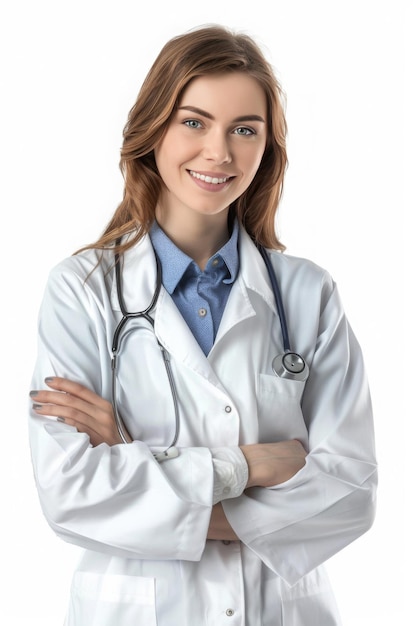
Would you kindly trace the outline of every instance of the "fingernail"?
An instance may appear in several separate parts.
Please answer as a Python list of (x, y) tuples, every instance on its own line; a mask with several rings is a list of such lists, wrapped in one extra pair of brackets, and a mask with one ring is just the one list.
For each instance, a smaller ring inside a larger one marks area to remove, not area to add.
[(30, 397), (35, 397), (38, 393), (38, 391), (37, 390), (33, 390), (31, 391), (30, 392)]
[(46, 377), (45, 380), (46, 385), (48, 382), (52, 382), (54, 377)]
[(41, 409), (43, 405), (41, 404), (33, 404), (32, 407), (34, 410)]
[(63, 417), (58, 416), (57, 418), (56, 418), (58, 422), (65, 422), (65, 418)]

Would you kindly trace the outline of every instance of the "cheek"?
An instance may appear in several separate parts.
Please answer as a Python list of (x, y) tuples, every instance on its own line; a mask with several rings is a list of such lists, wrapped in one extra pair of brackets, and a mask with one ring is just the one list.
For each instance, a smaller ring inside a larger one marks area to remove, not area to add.
[(243, 162), (248, 169), (254, 170), (258, 169), (264, 154), (266, 146), (263, 138), (258, 138), (254, 141), (252, 141), (248, 144), (241, 147), (238, 146), (238, 159), (243, 161)]
[(264, 152), (264, 150), (256, 152), (253, 154), (246, 155), (245, 160), (245, 166), (244, 170), (247, 174), (250, 181), (254, 178), (257, 172), (260, 167)]
[(174, 147), (178, 143), (174, 140), (173, 133), (169, 129), (164, 136), (161, 142), (155, 147), (154, 152), (155, 160), (158, 167), (165, 167), (165, 164), (168, 164), (173, 158), (175, 152)]
[(175, 137), (171, 132), (163, 141), (161, 145), (155, 149), (155, 160), (159, 171), (162, 175), (162, 171), (169, 173), (174, 169), (178, 168), (196, 154), (196, 149), (195, 142), (191, 142), (187, 141), (180, 136)]
[(167, 180), (171, 175), (173, 171), (173, 167), (174, 161), (173, 161), (168, 142), (163, 142), (161, 146), (154, 150), (155, 162), (160, 176), (163, 180)]

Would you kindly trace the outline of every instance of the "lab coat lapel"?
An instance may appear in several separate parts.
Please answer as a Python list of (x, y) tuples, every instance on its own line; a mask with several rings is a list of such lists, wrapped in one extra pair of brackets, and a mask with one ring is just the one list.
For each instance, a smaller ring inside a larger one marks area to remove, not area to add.
[[(235, 326), (245, 320), (256, 315), (257, 311), (252, 304), (248, 293), (250, 289), (260, 296), (265, 307), (269, 307), (272, 312), (276, 314), (275, 300), (265, 264), (259, 252), (244, 229), (240, 228), (239, 250), (240, 256), (240, 267), (239, 274), (233, 286), (216, 336), (215, 345)], [(155, 328), (157, 335), (161, 342), (173, 356), (195, 371), (215, 384), (219, 384), (209, 362), (180, 314), (172, 299), (166, 291), (162, 289), (158, 303)], [(214, 346), (211, 351), (211, 356), (214, 350)]]
[[(216, 338), (215, 345), (237, 324), (257, 314), (247, 293), (250, 289), (260, 296), (266, 305), (276, 312), (274, 298), (266, 267), (257, 249), (244, 229), (240, 228), (239, 248), (240, 252), (240, 267), (239, 274), (232, 288)], [(155, 331), (159, 340), (172, 356), (216, 385), (220, 385), (210, 364), (170, 296), (162, 286), (153, 316), (155, 320)], [(138, 244), (125, 252), (122, 270), (122, 291), (127, 312), (144, 311), (152, 300), (156, 285), (156, 264), (154, 252), (149, 237), (144, 237)], [(113, 310), (120, 310), (116, 288), (116, 281), (114, 281), (111, 296)]]
[[(215, 384), (220, 385), (207, 359), (172, 299), (162, 286), (156, 306), (150, 315), (155, 319), (155, 333), (160, 342), (172, 356)], [(123, 257), (122, 272), (122, 290), (125, 307), (128, 312), (134, 312), (146, 310), (152, 300), (156, 286), (157, 278), (155, 254), (149, 237), (145, 236), (137, 245), (126, 251)], [(116, 278), (113, 282), (111, 297), (112, 310), (121, 311), (117, 295)]]
[[(249, 297), (248, 289), (254, 289), (274, 311), (274, 299), (264, 262), (247, 233), (241, 227), (239, 244), (240, 258), (240, 269), (239, 274), (233, 286), (219, 327), (214, 346), (211, 351), (212, 356), (214, 348), (225, 335), (235, 326), (244, 320), (257, 315)], [(158, 303), (155, 327), (157, 335), (161, 342), (173, 356), (214, 384), (220, 386), (210, 362), (205, 356), (168, 293), (162, 289)]]
[(215, 343), (216, 344), (237, 324), (248, 318), (258, 314), (251, 301), (248, 292), (249, 290), (253, 291), (262, 298), (264, 305), (268, 306), (275, 315), (277, 313), (275, 304), (275, 300), (267, 270), (264, 262), (258, 250), (244, 229), (240, 228), (239, 252), (240, 256), (240, 265), (239, 274), (232, 288), (218, 331)]
[(174, 358), (179, 360), (187, 366), (215, 384), (219, 383), (205, 355), (172, 299), (166, 290), (162, 289), (158, 302), (155, 323), (155, 330), (158, 338), (162, 344)]
[(272, 310), (276, 314), (275, 299), (267, 269), (261, 255), (244, 228), (240, 228), (240, 276), (248, 289), (257, 293)]

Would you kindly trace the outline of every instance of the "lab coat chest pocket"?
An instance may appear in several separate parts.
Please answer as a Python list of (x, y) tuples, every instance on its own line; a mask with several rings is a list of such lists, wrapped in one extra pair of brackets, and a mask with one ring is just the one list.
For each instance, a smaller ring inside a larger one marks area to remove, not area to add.
[(155, 603), (155, 579), (135, 576), (100, 574), (89, 572), (77, 571), (73, 578), (69, 611), (65, 626), (112, 626), (116, 623), (116, 626), (157, 626)]
[(281, 378), (273, 375), (259, 374), (258, 379), (257, 404), (259, 427), (259, 442), (274, 442), (297, 438), (305, 447), (308, 442), (308, 433), (301, 409), (301, 400), (306, 382)]

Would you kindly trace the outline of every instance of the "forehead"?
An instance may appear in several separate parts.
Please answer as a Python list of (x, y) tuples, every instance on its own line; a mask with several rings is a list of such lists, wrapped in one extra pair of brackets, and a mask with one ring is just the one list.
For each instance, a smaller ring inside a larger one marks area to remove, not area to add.
[(246, 115), (259, 115), (266, 120), (266, 96), (264, 90), (256, 79), (246, 73), (238, 72), (221, 74), (214, 74), (194, 78), (186, 87), (181, 95), (178, 106), (195, 106), (215, 116), (216, 114), (227, 115), (230, 119)]

